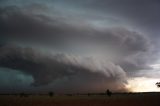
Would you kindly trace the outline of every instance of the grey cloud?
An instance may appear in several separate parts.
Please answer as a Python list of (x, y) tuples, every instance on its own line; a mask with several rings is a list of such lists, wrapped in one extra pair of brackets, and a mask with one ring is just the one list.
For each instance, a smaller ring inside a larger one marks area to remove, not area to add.
[(160, 8), (160, 4), (159, 0), (120, 0), (122, 1), (116, 0), (92, 0), (89, 5), (88, 3), (86, 7), (91, 9), (92, 10), (98, 10), (98, 12), (107, 13), (114, 15), (120, 18), (134, 27), (137, 28), (137, 27), (143, 31), (144, 31), (150, 34), (151, 38), (153, 38), (153, 36), (158, 37), (159, 35), (155, 32), (157, 32), (160, 25), (160, 17), (159, 12)]
[[(114, 90), (125, 90), (125, 84), (127, 84), (127, 76), (138, 76), (141, 71), (139, 70), (151, 70), (149, 64), (156, 60), (153, 52), (155, 52), (153, 46), (147, 36), (137, 31), (124, 26), (118, 27), (100, 27), (96, 27), (91, 24), (89, 20), (93, 21), (98, 21), (102, 19), (105, 21), (105, 17), (100, 17), (101, 13), (95, 17), (89, 14), (85, 16), (82, 12), (83, 18), (76, 14), (70, 13), (72, 16), (57, 13), (60, 11), (49, 11), (50, 9), (38, 4), (32, 4), (31, 6), (25, 7), (12, 6), (1, 8), (0, 9), (0, 67), (1, 67), (19, 70), (19, 71), (32, 76), (35, 81), (31, 84), (38, 87), (43, 84), (43, 87), (47, 85), (51, 88), (63, 91), (64, 89), (88, 91), (91, 90), (105, 90), (106, 88), (110, 88)], [(113, 0), (91, 0), (93, 1), (88, 0), (86, 4), (80, 1), (78, 5), (82, 3), (84, 7), (82, 11), (90, 8), (93, 13), (100, 11), (107, 14), (110, 12), (118, 16), (114, 19), (119, 19), (121, 15), (128, 20), (127, 18), (135, 20), (138, 24), (141, 23), (146, 24), (146, 22), (152, 23), (149, 25), (154, 25), (153, 21), (155, 18), (148, 16), (151, 12), (155, 11), (154, 15), (156, 15), (156, 10), (150, 10), (148, 7), (148, 1), (144, 3), (140, 0), (139, 2), (130, 0), (130, 4), (128, 0), (117, 1)], [(45, 47), (56, 54), (50, 55), (43, 53), (36, 48), (37, 44), (43, 50)], [(22, 47), (14, 46), (6, 46), (7, 42), (12, 44), (19, 45)], [(144, 14), (146, 18), (144, 20), (143, 9), (145, 9)], [(60, 51), (62, 53), (57, 53), (56, 49)], [(25, 44), (27, 48), (22, 48)], [(72, 2), (73, 6), (75, 4), (73, 0)], [(103, 58), (96, 57), (97, 55), (101, 57), (102, 56)], [(144, 8), (140, 7), (145, 4)], [(84, 51), (84, 55), (80, 53)], [(81, 6), (76, 6), (80, 9)], [(71, 54), (73, 55), (66, 55)]]
[[(151, 52), (152, 45), (150, 43), (149, 39), (148, 39), (140, 33), (133, 31), (130, 29), (120, 27), (114, 28), (116, 27), (110, 28), (96, 29), (89, 25), (83, 24), (77, 20), (77, 23), (70, 23), (72, 19), (69, 20), (66, 16), (66, 18), (59, 15), (54, 17), (48, 16), (46, 14), (26, 11), (18, 7), (14, 6), (11, 6), (0, 9), (0, 35), (3, 42), (10, 42), (14, 41), (21, 42), (31, 43), (31, 46), (34, 46), (35, 43), (42, 45), (52, 46), (52, 49), (58, 48), (62, 46), (63, 49), (76, 50), (81, 51), (92, 51), (93, 48), (93, 53), (98, 51), (99, 54), (103, 50), (106, 57), (111, 57), (111, 61), (120, 65), (124, 68), (126, 72), (130, 70), (134, 71), (148, 67), (146, 63), (151, 59), (149, 58), (142, 59), (147, 56), (153, 57), (147, 52)], [(140, 61), (134, 58), (135, 55), (143, 61), (138, 64), (134, 64)], [(106, 51), (110, 53), (111, 54), (107, 54)], [(60, 16), (62, 18), (56, 18)], [(142, 55), (136, 55), (140, 53)], [(129, 60), (125, 60), (129, 58)]]
[[(36, 13), (37, 12), (31, 13), (33, 12), (28, 11), (28, 7), (27, 9), (23, 9), (16, 6), (8, 6), (10, 7), (1, 8), (0, 11), (0, 35), (3, 41), (4, 40), (9, 41), (28, 42), (41, 43), (43, 44), (52, 43), (52, 45), (56, 45), (57, 43), (60, 45), (66, 45), (69, 41), (68, 40), (76, 38), (80, 38), (86, 34), (90, 33), (90, 30), (93, 30), (86, 27), (81, 30), (79, 29), (80, 27), (75, 26), (68, 23), (68, 19), (65, 18), (61, 16), (56, 16), (56, 12), (55, 15), (52, 17), (50, 17), (40, 12)], [(63, 42), (66, 43), (66, 44), (63, 44)]]
[[(102, 85), (103, 87), (97, 90), (101, 90), (107, 87), (112, 89), (115, 90), (126, 90), (125, 85), (127, 83), (126, 79), (126, 75), (123, 69), (119, 66), (114, 64), (114, 63), (106, 61), (100, 61), (96, 59), (88, 57), (88, 58), (72, 56), (70, 55), (58, 54), (51, 56), (44, 55), (44, 54), (34, 50), (30, 48), (23, 48), (11, 46), (4, 46), (0, 48), (1, 52), (2, 51), (0, 54), (0, 65), (1, 67), (13, 69), (18, 70), (26, 74), (32, 75), (34, 82), (32, 85), (38, 86), (39, 85), (45, 85), (50, 83), (56, 80), (66, 78), (70, 78), (73, 85), (68, 84), (73, 87), (78, 83), (82, 85), (87, 85), (86, 88), (85, 87), (83, 88), (89, 90), (88, 89), (89, 86), (100, 86)], [(90, 90), (95, 90), (94, 87)], [(114, 85), (118, 87), (113, 87)]]
[[(74, 42), (79, 42), (81, 43), (83, 41), (88, 43), (91, 42), (96, 42), (100, 44), (105, 43), (103, 44), (108, 45), (119, 46), (119, 48), (129, 49), (127, 50), (129, 51), (144, 51), (148, 49), (149, 47), (148, 41), (145, 37), (138, 33), (134, 31), (129, 30), (125, 28), (110, 28), (108, 29), (106, 28), (102, 30), (96, 29), (89, 25), (84, 24), (82, 26), (80, 21), (74, 24), (68, 23), (68, 20), (70, 23), (70, 19), (69, 21), (68, 18), (57, 19), (55, 15), (55, 17), (51, 17), (47, 16), (44, 14), (36, 13), (32, 13), (24, 11), (23, 12), (20, 8), (11, 6), (12, 7), (8, 7), (1, 9), (0, 16), (0, 34), (2, 39), (8, 39), (12, 41), (17, 39), (26, 41), (28, 38), (28, 41), (38, 42), (40, 41), (45, 43), (50, 42), (53, 44), (57, 43), (66, 45), (67, 43)], [(57, 17), (61, 17), (63, 16), (59, 16)]]
[[(123, 21), (123, 18), (126, 22), (127, 24), (127, 21), (132, 22), (132, 25), (135, 24), (135, 26), (141, 26), (145, 28), (147, 28), (147, 30), (151, 29), (153, 29), (149, 31), (156, 30), (159, 25), (159, 19), (160, 15), (158, 13), (160, 12), (158, 11), (160, 8), (159, 9), (160, 2), (157, 0), (120, 0), (122, 1), (116, 0), (89, 0), (81, 1), (67, 0), (57, 1), (59, 0), (55, 0), (53, 1), (43, 2), (44, 5), (45, 4), (53, 3), (53, 6), (57, 4), (56, 3), (61, 6), (62, 5), (65, 7), (63, 8), (71, 9), (79, 11), (80, 10), (82, 11), (93, 12), (96, 14), (101, 13), (104, 15), (108, 16), (113, 15), (117, 18), (122, 18)], [(37, 3), (42, 3), (41, 1), (34, 1)], [(34, 3), (30, 1), (30, 4)]]

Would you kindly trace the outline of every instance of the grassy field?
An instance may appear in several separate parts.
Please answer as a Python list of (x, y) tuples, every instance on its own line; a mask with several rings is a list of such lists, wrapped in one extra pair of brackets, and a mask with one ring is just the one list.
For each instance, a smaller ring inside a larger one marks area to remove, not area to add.
[(17, 96), (13, 95), (1, 95), (0, 98), (0, 106), (160, 106), (160, 93), (144, 93), (142, 94), (115, 94), (110, 97), (103, 95), (94, 95), (86, 96), (88, 95), (70, 96), (57, 96), (49, 97), (48, 95), (38, 96), (34, 95), (26, 97), (20, 97), (18, 94)]

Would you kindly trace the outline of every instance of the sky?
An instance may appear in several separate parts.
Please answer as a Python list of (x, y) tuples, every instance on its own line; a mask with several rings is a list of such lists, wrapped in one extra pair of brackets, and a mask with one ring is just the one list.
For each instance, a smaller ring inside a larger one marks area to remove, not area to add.
[(160, 38), (160, 16), (159, 12), (160, 8), (160, 0), (33, 0), (0, 0), (0, 92), (3, 93), (26, 92), (44, 92), (53, 91), (57, 93), (76, 93), (99, 92), (104, 92), (108, 89), (115, 92), (155, 92), (160, 91), (160, 89), (156, 87), (155, 83), (160, 81), (160, 52), (159, 48), (160, 44), (159, 42)]

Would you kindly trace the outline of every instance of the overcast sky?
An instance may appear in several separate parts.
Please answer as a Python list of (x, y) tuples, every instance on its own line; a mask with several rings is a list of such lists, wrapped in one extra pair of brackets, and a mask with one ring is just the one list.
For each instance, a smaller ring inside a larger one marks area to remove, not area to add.
[(160, 33), (160, 16), (159, 12), (160, 8), (160, 0), (0, 0), (0, 92), (19, 92), (23, 91), (32, 92), (40, 92), (53, 91), (62, 93), (95, 92), (102, 92), (108, 89), (115, 91), (129, 91), (133, 90), (133, 85), (139, 84), (147, 80), (152, 82), (154, 87), (145, 91), (155, 91), (155, 84), (158, 79), (159, 81), (160, 71), (159, 45)]

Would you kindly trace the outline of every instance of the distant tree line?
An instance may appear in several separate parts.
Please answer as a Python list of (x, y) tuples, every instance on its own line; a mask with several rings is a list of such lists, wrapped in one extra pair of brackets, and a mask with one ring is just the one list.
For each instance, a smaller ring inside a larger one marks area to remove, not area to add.
[[(80, 94), (78, 94), (80, 93), (74, 95), (88, 95), (88, 96), (95, 95), (108, 95), (106, 96), (111, 97), (112, 96), (112, 92), (108, 89), (107, 88), (106, 92), (102, 93), (94, 93)], [(23, 92), (18, 95), (21, 97), (27, 97), (31, 95), (33, 94), (31, 94), (23, 93)], [(52, 97), (56, 94), (54, 92), (50, 91), (50, 93), (49, 91), (47, 95), (51, 97)], [(75, 94), (64, 94), (67, 96), (72, 96)], [(46, 95), (44, 94), (38, 94), (41, 95)]]

